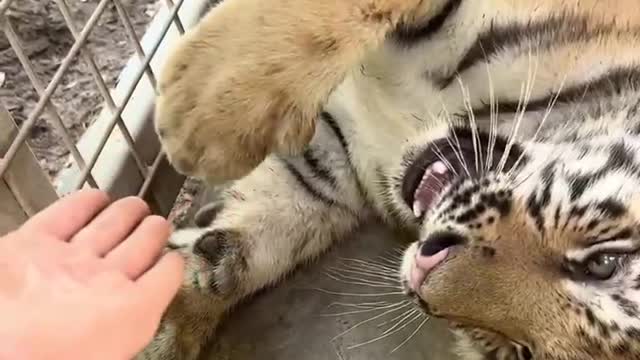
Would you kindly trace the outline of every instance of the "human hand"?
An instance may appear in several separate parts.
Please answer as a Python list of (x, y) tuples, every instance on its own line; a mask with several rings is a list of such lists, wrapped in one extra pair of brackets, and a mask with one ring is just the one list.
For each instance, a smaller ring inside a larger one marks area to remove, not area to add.
[(147, 205), (139, 198), (125, 198), (108, 206), (109, 200), (104, 193), (94, 190), (77, 192), (59, 201), (35, 216), (16, 231), (0, 238), (0, 359), (96, 359), (115, 360), (132, 358), (150, 342), (159, 325), (161, 317), (179, 288), (183, 273), (183, 259), (173, 252), (161, 256), (170, 231), (169, 223), (161, 217), (151, 216)]

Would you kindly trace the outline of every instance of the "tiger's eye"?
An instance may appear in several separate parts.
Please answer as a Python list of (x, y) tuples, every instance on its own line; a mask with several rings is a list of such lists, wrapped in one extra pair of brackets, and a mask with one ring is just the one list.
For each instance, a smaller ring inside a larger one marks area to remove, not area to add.
[(605, 280), (611, 278), (616, 271), (619, 265), (619, 260), (620, 256), (612, 254), (599, 254), (592, 258), (587, 262), (587, 267), (586, 269), (589, 275), (590, 275), (601, 280)]

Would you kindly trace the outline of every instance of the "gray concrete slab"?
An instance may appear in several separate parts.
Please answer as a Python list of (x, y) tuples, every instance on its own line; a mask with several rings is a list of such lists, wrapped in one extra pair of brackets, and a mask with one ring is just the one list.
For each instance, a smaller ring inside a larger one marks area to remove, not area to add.
[(394, 353), (389, 353), (404, 341), (415, 331), (422, 319), (417, 319), (395, 334), (356, 349), (348, 348), (379, 337), (396, 323), (378, 326), (402, 314), (411, 307), (399, 310), (359, 326), (344, 336), (332, 341), (339, 334), (363, 321), (381, 314), (389, 310), (378, 310), (357, 314), (338, 316), (327, 315), (359, 310), (353, 307), (336, 305), (335, 303), (359, 304), (385, 301), (391, 303), (406, 300), (400, 295), (362, 297), (331, 294), (320, 290), (338, 293), (352, 293), (369, 294), (395, 292), (395, 289), (365, 287), (340, 282), (326, 275), (327, 270), (333, 267), (344, 268), (344, 259), (349, 258), (370, 261), (382, 256), (387, 256), (395, 245), (393, 241), (394, 234), (382, 226), (373, 224), (368, 226), (350, 239), (346, 239), (317, 261), (301, 268), (275, 288), (264, 291), (236, 309), (224, 324), (205, 358), (219, 360), (291, 360), (452, 360), (450, 353), (450, 333), (440, 321), (430, 320), (402, 347)]

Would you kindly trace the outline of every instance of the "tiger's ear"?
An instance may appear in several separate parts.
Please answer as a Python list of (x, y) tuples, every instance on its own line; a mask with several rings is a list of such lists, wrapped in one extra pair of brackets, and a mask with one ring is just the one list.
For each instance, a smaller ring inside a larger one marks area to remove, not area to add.
[(389, 31), (404, 17), (410, 16), (418, 8), (429, 8), (425, 0), (354, 0), (332, 1), (304, 0), (226, 0), (211, 10), (196, 27), (183, 37), (166, 64), (161, 77), (155, 114), (156, 128), (169, 159), (176, 169), (184, 174), (204, 179), (213, 184), (236, 179), (246, 175), (271, 153), (295, 154), (303, 150), (314, 134), (316, 118), (331, 92), (344, 78), (349, 71), (356, 68), (367, 52), (382, 42)]

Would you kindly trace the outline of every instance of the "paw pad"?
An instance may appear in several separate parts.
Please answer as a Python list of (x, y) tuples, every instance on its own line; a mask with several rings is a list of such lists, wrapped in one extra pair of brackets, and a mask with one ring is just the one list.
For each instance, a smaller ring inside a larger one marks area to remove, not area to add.
[(214, 230), (207, 233), (197, 240), (194, 246), (194, 254), (202, 257), (208, 261), (211, 265), (218, 265), (221, 259), (224, 255), (225, 250), (227, 246), (226, 242), (228, 241), (229, 233), (224, 230)]

